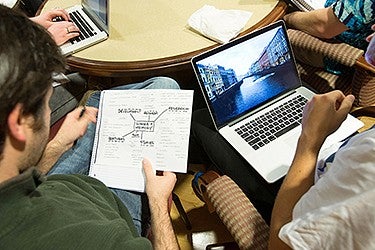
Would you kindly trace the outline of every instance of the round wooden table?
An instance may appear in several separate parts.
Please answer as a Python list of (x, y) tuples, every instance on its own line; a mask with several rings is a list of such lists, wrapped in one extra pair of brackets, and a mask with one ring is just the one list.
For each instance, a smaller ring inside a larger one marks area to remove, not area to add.
[[(261, 0), (257, 1), (247, 0), (234, 1), (230, 0), (192, 0), (188, 1), (144, 0), (130, 1), (110, 0), (110, 34), (109, 39), (68, 57), (67, 62), (71, 70), (80, 72), (87, 75), (103, 77), (134, 77), (160, 75), (165, 75), (190, 69), (190, 60), (193, 56), (219, 45), (215, 42), (204, 37), (188, 27), (187, 21), (191, 14), (206, 4), (214, 6), (219, 9), (234, 9), (250, 11), (252, 15), (240, 36), (280, 19), (285, 14), (287, 6), (283, 1), (271, 0)], [(47, 0), (40, 9), (41, 13), (56, 7), (68, 7), (80, 3), (80, 0)]]

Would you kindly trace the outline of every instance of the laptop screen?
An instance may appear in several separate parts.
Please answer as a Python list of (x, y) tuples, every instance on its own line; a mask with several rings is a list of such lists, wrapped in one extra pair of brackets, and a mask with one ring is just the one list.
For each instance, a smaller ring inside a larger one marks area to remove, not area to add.
[(284, 22), (280, 21), (238, 39), (197, 56), (192, 59), (192, 63), (198, 79), (201, 88), (204, 94), (217, 127), (222, 127), (237, 118), (255, 108), (290, 90), (300, 86), (301, 84), (296, 68), (294, 59), (287, 36)]
[(82, 5), (86, 11), (88, 11), (91, 17), (97, 22), (98, 26), (102, 28), (108, 33), (109, 28), (109, 6), (108, 1), (110, 0), (82, 0)]

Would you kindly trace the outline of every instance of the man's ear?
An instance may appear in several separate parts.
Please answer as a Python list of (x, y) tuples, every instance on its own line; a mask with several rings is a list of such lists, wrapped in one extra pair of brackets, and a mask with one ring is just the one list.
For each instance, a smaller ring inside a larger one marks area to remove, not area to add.
[(22, 115), (22, 105), (18, 103), (10, 113), (7, 120), (9, 133), (11, 137), (13, 137), (18, 140), (21, 141), (25, 141), (26, 139), (25, 125), (27, 124), (25, 121), (26, 117)]

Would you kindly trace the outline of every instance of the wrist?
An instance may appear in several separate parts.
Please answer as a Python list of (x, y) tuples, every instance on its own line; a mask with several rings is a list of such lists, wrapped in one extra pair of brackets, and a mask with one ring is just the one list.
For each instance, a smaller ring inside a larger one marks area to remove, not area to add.
[(168, 211), (168, 200), (160, 197), (150, 197), (148, 198), (149, 202), (149, 206), (159, 210), (160, 211), (164, 211), (162, 210)]
[(299, 138), (298, 143), (298, 147), (299, 151), (303, 151), (304, 152), (314, 154), (318, 154), (322, 145), (323, 145), (325, 138), (326, 137), (316, 136), (312, 136), (302, 132)]

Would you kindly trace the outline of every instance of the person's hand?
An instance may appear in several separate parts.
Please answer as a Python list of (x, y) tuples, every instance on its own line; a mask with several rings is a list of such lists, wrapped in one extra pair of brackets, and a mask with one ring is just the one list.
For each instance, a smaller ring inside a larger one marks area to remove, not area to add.
[(47, 12), (39, 15), (35, 17), (29, 18), (33, 21), (37, 23), (47, 29), (54, 23), (56, 23), (52, 20), (57, 17), (61, 17), (64, 21), (68, 21), (70, 20), (69, 15), (66, 11), (66, 10), (58, 8), (59, 9), (54, 9)]
[(86, 133), (88, 125), (92, 122), (96, 123), (96, 118), (98, 109), (93, 107), (86, 107), (81, 117), (81, 113), (84, 107), (78, 107), (67, 115), (64, 121), (56, 135), (53, 140), (58, 146), (63, 148), (66, 150), (72, 147), (75, 141), (81, 137)]
[(320, 149), (320, 148), (327, 136), (337, 130), (341, 124), (346, 118), (351, 108), (355, 98), (351, 95), (345, 96), (339, 89), (328, 93), (315, 96), (305, 105), (302, 122), (302, 135), (309, 139), (308, 143), (316, 149)]
[(171, 194), (175, 185), (177, 179), (175, 174), (171, 172), (165, 171), (164, 170), (163, 175), (156, 175), (152, 168), (151, 162), (147, 159), (143, 159), (142, 163), (146, 178), (146, 192), (149, 199), (150, 203), (154, 203), (155, 202), (163, 205), (167, 205), (169, 197)]
[(80, 35), (80, 32), (78, 28), (72, 22), (62, 21), (60, 22), (55, 22), (47, 29), (50, 34), (56, 43), (59, 46), (63, 44), (69, 40)]

